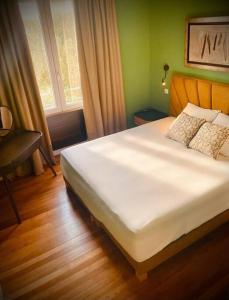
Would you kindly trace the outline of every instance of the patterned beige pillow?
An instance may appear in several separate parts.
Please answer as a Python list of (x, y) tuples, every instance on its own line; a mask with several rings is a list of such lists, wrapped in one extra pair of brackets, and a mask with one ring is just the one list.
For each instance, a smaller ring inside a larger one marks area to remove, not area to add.
[(187, 113), (182, 112), (177, 118), (172, 125), (169, 130), (167, 134), (167, 137), (174, 140), (184, 144), (187, 146), (198, 131), (199, 129), (205, 121), (204, 119), (200, 119), (186, 114)]
[(229, 136), (229, 128), (224, 127), (220, 125), (215, 124), (208, 122), (206, 122), (200, 129), (196, 135), (192, 140), (189, 145), (189, 147), (200, 152), (216, 159), (219, 153), (221, 148)]

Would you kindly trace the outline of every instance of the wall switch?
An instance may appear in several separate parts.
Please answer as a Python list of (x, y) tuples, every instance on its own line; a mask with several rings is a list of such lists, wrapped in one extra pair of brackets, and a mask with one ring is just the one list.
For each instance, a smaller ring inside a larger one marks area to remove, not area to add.
[(164, 90), (164, 94), (169, 94), (169, 91), (166, 87)]

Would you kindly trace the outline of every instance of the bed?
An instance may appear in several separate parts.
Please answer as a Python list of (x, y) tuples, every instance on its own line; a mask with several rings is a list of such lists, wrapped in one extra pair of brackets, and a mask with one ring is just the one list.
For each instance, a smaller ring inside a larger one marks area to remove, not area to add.
[[(188, 102), (204, 107), (212, 107), (229, 112), (229, 99), (225, 99), (225, 89), (227, 89), (227, 97), (229, 97), (229, 86), (223, 85), (175, 74), (172, 79), (171, 86), (171, 112), (173, 116), (79, 145), (67, 148), (61, 154), (61, 167), (66, 183), (80, 198), (83, 203), (97, 221), (108, 233), (124, 254), (136, 271), (137, 276), (141, 280), (147, 278), (147, 272), (217, 227), (229, 220), (229, 161), (222, 159), (217, 161), (209, 158), (198, 152), (186, 148), (181, 144), (168, 139), (165, 135), (170, 124)], [(223, 89), (222, 104), (214, 100), (214, 87), (217, 87), (217, 98)], [(207, 95), (208, 87), (213, 91)], [(201, 96), (203, 86), (203, 95)]]

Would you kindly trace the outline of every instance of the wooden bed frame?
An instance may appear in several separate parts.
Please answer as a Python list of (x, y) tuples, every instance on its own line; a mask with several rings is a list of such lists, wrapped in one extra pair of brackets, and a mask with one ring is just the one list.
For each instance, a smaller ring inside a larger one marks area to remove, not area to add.
[[(181, 75), (179, 74), (174, 74), (171, 81), (171, 86), (170, 90), (171, 94), (170, 107), (170, 111), (171, 115), (176, 116), (181, 112), (188, 102), (190, 102), (201, 107), (206, 108), (218, 109), (227, 114), (229, 114), (229, 84), (223, 84)], [(169, 258), (173, 256), (214, 230), (216, 228), (229, 221), (229, 209), (228, 209), (207, 222), (176, 240), (159, 252), (143, 262), (138, 262), (128, 255), (128, 254), (119, 243), (105, 227), (102, 223), (97, 220), (93, 215), (91, 217), (99, 227), (103, 228), (122, 252), (134, 269), (139, 280), (142, 281), (147, 278), (147, 273)], [(74, 194), (75, 194), (74, 190), (65, 179), (67, 189), (68, 189)], [(81, 198), (77, 195), (76, 195), (79, 200)], [(81, 200), (82, 204), (87, 208)]]
[(173, 256), (200, 239), (215, 229), (229, 221), (229, 209), (214, 218), (195, 229), (189, 233), (181, 237), (167, 246), (162, 250), (148, 259), (142, 262), (138, 262), (133, 259), (123, 248), (119, 243), (111, 234), (101, 222), (95, 218), (81, 200), (79, 196), (74, 192), (74, 190), (64, 177), (66, 187), (69, 191), (75, 195), (80, 202), (89, 212), (92, 220), (96, 225), (104, 230), (121, 251), (134, 269), (137, 277), (141, 281), (146, 280), (149, 271), (153, 269), (168, 259)]

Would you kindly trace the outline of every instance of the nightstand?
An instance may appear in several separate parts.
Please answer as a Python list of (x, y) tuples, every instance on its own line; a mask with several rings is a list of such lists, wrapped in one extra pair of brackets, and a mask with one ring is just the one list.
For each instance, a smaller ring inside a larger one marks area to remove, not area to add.
[(149, 122), (155, 121), (169, 116), (166, 113), (158, 111), (158, 110), (149, 108), (151, 109), (140, 110), (142, 111), (140, 111), (135, 113), (134, 116), (134, 121), (135, 125), (141, 125), (145, 124)]

